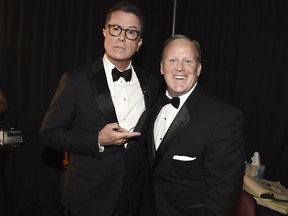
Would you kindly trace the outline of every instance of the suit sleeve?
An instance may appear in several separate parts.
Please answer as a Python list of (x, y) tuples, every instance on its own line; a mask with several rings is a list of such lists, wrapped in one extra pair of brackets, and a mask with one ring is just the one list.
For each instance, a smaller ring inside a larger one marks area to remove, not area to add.
[(232, 215), (234, 207), (240, 195), (242, 188), (244, 171), (245, 155), (244, 147), (243, 126), (244, 122), (242, 114), (239, 110), (234, 109), (220, 117), (218, 122), (212, 135), (205, 156), (205, 165), (208, 171), (207, 182), (208, 191), (206, 203), (207, 203), (207, 210), (204, 215), (215, 216), (228, 216)]
[(73, 126), (73, 122), (77, 113), (76, 112), (77, 100), (76, 91), (77, 88), (76, 83), (76, 79), (73, 80), (68, 74), (64, 74), (61, 79), (52, 101), (45, 116), (43, 123), (40, 130), (39, 137), (41, 143), (46, 146), (55, 149), (59, 151), (67, 151), (71, 152), (84, 154), (96, 157), (100, 155), (98, 146), (97, 141), (97, 137), (98, 131), (92, 130), (94, 131), (75, 129)]

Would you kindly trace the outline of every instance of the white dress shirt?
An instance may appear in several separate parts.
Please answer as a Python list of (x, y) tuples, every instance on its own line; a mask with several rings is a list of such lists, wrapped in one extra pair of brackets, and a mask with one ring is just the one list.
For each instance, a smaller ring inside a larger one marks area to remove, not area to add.
[(142, 113), (144, 112), (145, 108), (144, 96), (138, 79), (136, 74), (131, 63), (126, 69), (132, 68), (132, 76), (130, 82), (126, 82), (124, 78), (120, 77), (117, 81), (114, 82), (112, 76), (112, 69), (115, 67), (104, 54), (103, 61), (104, 67), (109, 89), (115, 109), (119, 125), (129, 131), (133, 131)]
[[(162, 107), (154, 123), (154, 141), (156, 150), (157, 150), (161, 143), (166, 133), (176, 116), (179, 111), (196, 86), (198, 84), (196, 83), (192, 88), (190, 91), (183, 95), (179, 96), (180, 100), (180, 103), (178, 109), (176, 108), (170, 103)], [(166, 95), (168, 98), (172, 98), (171, 97), (168, 93), (168, 91), (166, 91)]]

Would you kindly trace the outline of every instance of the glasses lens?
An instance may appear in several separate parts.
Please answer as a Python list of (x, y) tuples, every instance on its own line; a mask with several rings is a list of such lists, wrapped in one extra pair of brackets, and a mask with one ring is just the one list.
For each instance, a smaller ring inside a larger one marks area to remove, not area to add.
[(126, 37), (131, 40), (136, 40), (139, 34), (137, 31), (130, 29), (126, 29), (125, 32), (126, 30), (125, 34), (126, 32)]
[(108, 25), (109, 33), (110, 35), (115, 37), (119, 36), (122, 32), (123, 31), (125, 31), (125, 35), (127, 39), (132, 40), (136, 40), (137, 38), (140, 34), (140, 32), (133, 29), (123, 29), (119, 26), (115, 25)]
[(121, 34), (122, 30), (119, 26), (108, 25), (109, 29), (109, 33), (113, 36), (119, 36)]

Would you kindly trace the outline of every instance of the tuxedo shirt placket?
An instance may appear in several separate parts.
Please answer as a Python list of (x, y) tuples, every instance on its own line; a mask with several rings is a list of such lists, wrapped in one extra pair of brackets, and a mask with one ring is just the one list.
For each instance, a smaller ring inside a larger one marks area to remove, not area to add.
[(170, 104), (167, 104), (161, 109), (156, 119), (154, 126), (154, 138), (155, 146), (156, 150), (157, 150), (166, 133), (174, 119), (178, 112), (178, 110)]
[(111, 92), (112, 98), (114, 105), (119, 125), (129, 131), (133, 131), (133, 130), (145, 108), (144, 98), (140, 87), (138, 82), (136, 83), (129, 83), (124, 81), (122, 77), (119, 80), (113, 83), (114, 87), (113, 86), (114, 91)]
[(141, 87), (140, 88), (140, 83), (134, 70), (131, 64), (130, 66), (132, 70), (132, 77), (130, 82), (126, 82), (124, 78), (120, 77), (117, 81), (113, 81), (111, 70), (115, 67), (108, 60), (108, 59), (104, 57), (103, 60), (105, 71), (109, 89), (114, 106), (117, 118), (119, 125), (129, 131), (133, 131), (140, 117), (145, 110), (145, 103), (144, 98)]

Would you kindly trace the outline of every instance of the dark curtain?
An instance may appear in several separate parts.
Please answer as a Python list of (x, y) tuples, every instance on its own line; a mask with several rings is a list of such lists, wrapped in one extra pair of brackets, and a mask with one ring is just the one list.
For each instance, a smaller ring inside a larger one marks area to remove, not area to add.
[(287, 41), (288, 35), (288, 1), (284, 0), (223, 0), (219, 1), (201, 0), (177, 0), (177, 20), (175, 33), (187, 34), (200, 42), (203, 52), (203, 68), (200, 83), (212, 92), (234, 104), (243, 111), (246, 121), (246, 139), (247, 159), (248, 163), (256, 150), (260, 153), (261, 163), (265, 165), (265, 178), (279, 181), (288, 186), (288, 137), (287, 133), (288, 123), (288, 68), (287, 64), (288, 58), (288, 45)]
[[(89, 0), (0, 0), (0, 82), (10, 105), (10, 110), (5, 116), (6, 125), (16, 127), (22, 130), (25, 143), (22, 147), (6, 154), (5, 185), (5, 198), (7, 214), (0, 212), (0, 216), (38, 216), (43, 215), (62, 216), (64, 211), (61, 205), (59, 185), (63, 168), (62, 164), (63, 153), (43, 148), (38, 141), (38, 132), (45, 113), (63, 72), (94, 60), (103, 53), (103, 41), (102, 30), (107, 10), (116, 0), (95, 1)], [(266, 167), (265, 178), (280, 180), (283, 184), (288, 182), (288, 152), (287, 145), (288, 111), (287, 69), (288, 45), (286, 41), (288, 37), (288, 2), (284, 0), (211, 0), (177, 0), (176, 21), (175, 33), (187, 34), (200, 42), (203, 53), (203, 68), (200, 83), (209, 90), (237, 106), (243, 111), (246, 121), (246, 145), (248, 162), (255, 151), (260, 152), (261, 161)], [(144, 44), (133, 60), (160, 78), (159, 65), (163, 41), (172, 33), (173, 0), (138, 0), (143, 10), (145, 21)]]
[[(288, 1), (283, 0), (269, 1), (263, 3), (262, 1), (249, 1), (247, 0), (243, 2), (243, 18), (241, 24), (241, 28), (239, 45), (238, 64), (239, 82), (237, 86), (236, 96), (238, 97), (238, 104), (242, 107), (247, 119), (247, 145), (250, 146), (250, 150), (258, 150), (262, 155), (263, 163), (266, 167), (265, 175), (269, 178), (279, 180), (288, 186), (288, 137), (287, 133), (288, 123), (288, 90), (287, 86), (288, 80), (288, 69), (287, 65), (288, 57), (288, 45), (287, 41), (288, 33)], [(245, 82), (245, 85), (240, 84)]]

